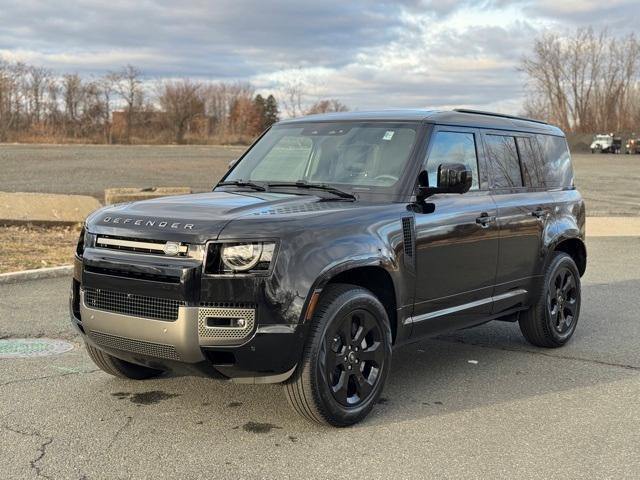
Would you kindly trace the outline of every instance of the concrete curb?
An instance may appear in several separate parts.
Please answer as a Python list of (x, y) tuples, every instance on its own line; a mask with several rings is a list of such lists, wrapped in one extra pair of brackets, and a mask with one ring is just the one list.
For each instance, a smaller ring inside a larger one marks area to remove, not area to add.
[(25, 281), (71, 276), (74, 267), (70, 265), (63, 266), (13, 272), (0, 274), (0, 285), (7, 284), (17, 283)]

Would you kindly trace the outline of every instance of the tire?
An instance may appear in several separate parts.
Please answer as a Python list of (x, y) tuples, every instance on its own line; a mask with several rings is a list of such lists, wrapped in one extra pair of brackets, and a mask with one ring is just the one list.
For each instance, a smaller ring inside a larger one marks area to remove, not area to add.
[(388, 316), (382, 304), (371, 292), (358, 286), (343, 284), (331, 284), (323, 291), (311, 323), (301, 362), (291, 378), (284, 385), (285, 393), (290, 404), (297, 413), (309, 420), (320, 424), (341, 427), (352, 425), (364, 419), (372, 409), (381, 394), (391, 363), (391, 331)]
[(162, 371), (130, 363), (112, 356), (86, 343), (85, 344), (86, 350), (94, 363), (103, 371), (109, 374), (117, 377), (138, 380), (142, 380), (156, 377), (162, 374)]
[(543, 283), (536, 302), (530, 309), (520, 315), (519, 323), (522, 334), (529, 343), (539, 347), (554, 348), (562, 346), (570, 340), (574, 333), (579, 319), (581, 300), (581, 288), (579, 271), (573, 259), (567, 254), (563, 252), (555, 252), (545, 271)]

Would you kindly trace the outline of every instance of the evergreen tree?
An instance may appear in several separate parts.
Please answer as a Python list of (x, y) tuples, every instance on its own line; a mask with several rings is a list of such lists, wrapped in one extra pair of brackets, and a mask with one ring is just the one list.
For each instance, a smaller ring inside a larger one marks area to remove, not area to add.
[(264, 112), (265, 128), (266, 128), (279, 121), (279, 112), (277, 102), (274, 96), (270, 94), (265, 101)]
[(266, 102), (264, 98), (259, 94), (257, 94), (254, 99), (253, 103), (256, 117), (255, 122), (259, 130), (262, 131), (267, 128), (266, 121)]

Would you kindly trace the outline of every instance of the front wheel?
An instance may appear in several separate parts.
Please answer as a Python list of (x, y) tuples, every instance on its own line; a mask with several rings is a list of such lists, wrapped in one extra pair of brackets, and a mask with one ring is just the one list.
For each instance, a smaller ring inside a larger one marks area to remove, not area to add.
[(381, 302), (369, 291), (360, 287), (344, 284), (332, 284), (325, 289), (314, 314), (302, 360), (292, 378), (285, 383), (284, 388), (289, 403), (300, 415), (314, 422), (340, 427), (348, 426), (359, 422), (371, 411), (382, 391), (391, 364), (391, 333), (388, 316)]
[(527, 341), (535, 346), (552, 348), (561, 346), (568, 342), (575, 331), (579, 317), (581, 301), (581, 288), (579, 272), (573, 258), (564, 252), (555, 252), (546, 270), (543, 284), (536, 303), (527, 311), (522, 313), (519, 320), (520, 329)]

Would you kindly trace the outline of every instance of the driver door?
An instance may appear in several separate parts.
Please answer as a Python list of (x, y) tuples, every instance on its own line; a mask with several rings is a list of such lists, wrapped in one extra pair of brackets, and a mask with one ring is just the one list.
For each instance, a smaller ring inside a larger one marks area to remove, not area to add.
[(496, 220), (497, 212), (496, 206), (488, 188), (484, 156), (482, 152), (479, 132), (474, 129), (446, 127), (434, 127), (424, 165), (429, 175), (429, 186), (435, 186), (438, 165), (445, 163), (463, 163), (472, 170), (473, 180), (471, 190), (463, 194), (436, 194), (426, 199), (433, 213), (415, 213), (416, 241), (416, 280), (414, 312), (410, 320), (413, 324), (412, 336), (417, 337), (465, 327), (482, 322), (485, 317), (491, 313), (498, 255), (499, 233)]

